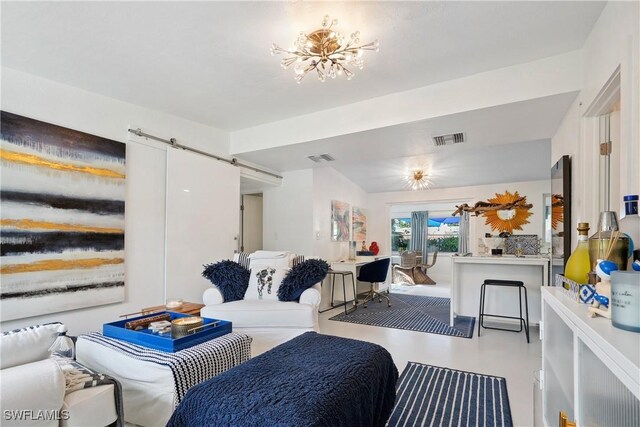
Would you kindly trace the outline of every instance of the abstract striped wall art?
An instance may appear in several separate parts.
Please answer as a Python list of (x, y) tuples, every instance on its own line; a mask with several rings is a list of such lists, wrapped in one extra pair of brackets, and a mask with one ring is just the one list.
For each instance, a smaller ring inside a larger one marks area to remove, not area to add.
[(126, 144), (2, 111), (0, 115), (0, 244), (0, 319), (3, 321), (123, 301), (125, 293), (124, 236)]

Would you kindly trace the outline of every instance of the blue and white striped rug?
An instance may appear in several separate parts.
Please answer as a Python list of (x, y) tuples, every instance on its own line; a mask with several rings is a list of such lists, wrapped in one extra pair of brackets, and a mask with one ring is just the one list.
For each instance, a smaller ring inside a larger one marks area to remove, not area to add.
[(387, 424), (388, 427), (423, 426), (490, 426), (513, 427), (505, 378), (432, 366), (409, 361), (399, 380), (395, 406)]
[(329, 319), (332, 320), (366, 325), (408, 330), (459, 337), (471, 338), (473, 334), (475, 317), (457, 316), (454, 327), (449, 326), (450, 298), (397, 294), (390, 293), (392, 307), (387, 307), (386, 300), (381, 303), (377, 300), (368, 303), (368, 308), (358, 305), (358, 309), (346, 315), (343, 312)]

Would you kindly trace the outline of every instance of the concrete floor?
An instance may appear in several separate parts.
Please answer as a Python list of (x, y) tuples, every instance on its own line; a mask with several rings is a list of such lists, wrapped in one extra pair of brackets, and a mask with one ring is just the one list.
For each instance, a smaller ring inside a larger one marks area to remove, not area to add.
[[(320, 333), (328, 334), (367, 341), (381, 345), (390, 352), (399, 371), (402, 372), (409, 361), (498, 376), (506, 378), (512, 416), (515, 426), (533, 426), (533, 390), (534, 372), (541, 368), (541, 344), (536, 327), (531, 330), (531, 343), (527, 344), (524, 333), (515, 333), (483, 329), (481, 337), (477, 337), (477, 325), (472, 339), (461, 338), (425, 333), (331, 321), (329, 318), (339, 313), (342, 307), (320, 314)], [(439, 296), (448, 296), (446, 285), (428, 287), (393, 285), (392, 292), (411, 294)]]

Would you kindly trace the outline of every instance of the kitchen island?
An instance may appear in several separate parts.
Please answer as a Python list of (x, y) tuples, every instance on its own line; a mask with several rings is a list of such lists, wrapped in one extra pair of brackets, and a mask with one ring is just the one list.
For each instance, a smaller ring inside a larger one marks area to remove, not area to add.
[[(541, 286), (549, 285), (549, 257), (538, 255), (519, 257), (510, 254), (501, 256), (451, 256), (451, 300), (450, 325), (453, 326), (455, 315), (473, 316), (477, 318), (480, 298), (480, 289), (484, 279), (518, 280), (524, 282), (528, 293), (529, 318), (530, 324), (539, 324), (541, 316)], [(485, 300), (485, 313), (513, 316), (519, 315), (518, 306), (518, 289), (494, 288), (488, 288)]]

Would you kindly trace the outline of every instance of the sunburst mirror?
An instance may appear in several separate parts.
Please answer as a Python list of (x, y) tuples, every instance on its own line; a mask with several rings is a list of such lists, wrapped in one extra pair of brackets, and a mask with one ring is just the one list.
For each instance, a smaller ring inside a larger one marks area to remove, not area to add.
[(552, 194), (551, 203), (552, 203), (551, 210), (551, 217), (552, 229), (556, 230), (563, 221), (564, 217), (564, 200), (562, 195), (558, 194)]
[[(496, 230), (499, 232), (506, 232), (511, 233), (515, 230), (522, 230), (522, 225), (529, 223), (528, 219), (532, 214), (529, 208), (514, 208), (512, 209), (504, 209), (486, 210), (483, 214), (486, 219), (485, 224), (490, 225), (492, 230)], [(526, 196), (520, 196), (516, 190), (513, 194), (506, 190), (504, 194), (498, 194), (493, 198), (489, 198), (487, 202), (497, 205), (510, 205), (521, 199), (521, 204), (526, 204)]]

